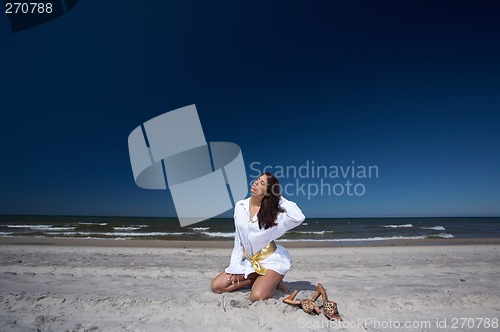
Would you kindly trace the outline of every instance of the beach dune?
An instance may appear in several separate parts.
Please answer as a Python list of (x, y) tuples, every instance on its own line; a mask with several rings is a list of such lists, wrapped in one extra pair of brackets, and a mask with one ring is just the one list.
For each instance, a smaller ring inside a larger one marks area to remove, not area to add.
[(323, 330), (364, 331), (399, 331), (406, 330), (445, 331), (498, 330), (500, 311), (500, 265), (500, 246), (495, 244), (469, 245), (289, 248), (293, 261), (292, 268), (284, 279), (289, 290), (299, 289), (298, 299), (311, 297), (318, 282), (322, 283), (331, 299), (337, 302), (344, 322), (328, 321), (325, 316), (309, 315), (298, 308), (281, 302), (286, 294), (278, 292), (270, 299), (252, 303), (249, 298), (249, 289), (223, 294), (215, 294), (210, 289), (210, 280), (227, 266), (231, 252), (230, 245), (226, 248), (181, 247), (173, 248), (37, 245), (2, 244), (0, 248), (1, 265), (0, 270), (0, 331), (132, 331), (178, 331), (193, 330), (222, 331), (249, 330), (300, 331)]

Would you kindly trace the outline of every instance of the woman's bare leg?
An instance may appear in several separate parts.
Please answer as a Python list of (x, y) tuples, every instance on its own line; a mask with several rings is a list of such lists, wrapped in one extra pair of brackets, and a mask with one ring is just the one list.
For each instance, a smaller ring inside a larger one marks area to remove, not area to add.
[(282, 279), (278, 285), (277, 285), (276, 289), (282, 292), (282, 293), (289, 294), (290, 292), (286, 286), (285, 285)]
[(252, 301), (264, 300), (271, 297), (284, 277), (284, 275), (282, 275), (273, 270), (268, 269), (266, 275), (259, 275), (253, 284), (251, 291), (250, 297)]
[[(239, 289), (252, 285), (256, 281), (257, 274), (255, 273), (250, 274), (246, 280), (242, 274), (236, 275), (227, 274), (223, 271), (213, 279), (211, 283), (211, 288), (213, 292), (218, 293), (230, 292)], [(235, 276), (232, 281), (231, 276)]]

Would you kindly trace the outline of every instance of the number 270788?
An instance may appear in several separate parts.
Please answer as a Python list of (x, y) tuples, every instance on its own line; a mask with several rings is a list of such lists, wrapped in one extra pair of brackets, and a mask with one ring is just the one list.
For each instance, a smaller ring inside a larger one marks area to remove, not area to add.
[(5, 2), (5, 13), (8, 14), (50, 14), (53, 10), (53, 6), (51, 2), (44, 3), (32, 2)]

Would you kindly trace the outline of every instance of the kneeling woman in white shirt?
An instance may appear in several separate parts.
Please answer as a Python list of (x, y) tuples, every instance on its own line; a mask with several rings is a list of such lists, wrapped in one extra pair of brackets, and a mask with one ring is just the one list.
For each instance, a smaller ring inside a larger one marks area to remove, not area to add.
[(289, 230), (301, 224), (305, 218), (302, 212), (295, 203), (286, 199), (280, 195), (280, 186), (276, 177), (265, 171), (253, 184), (251, 190), (251, 197), (237, 202), (234, 209), (235, 237), (234, 246), (229, 266), (212, 280), (211, 285), (212, 290), (217, 293), (229, 292), (252, 285), (250, 297), (252, 301), (263, 300), (271, 297), (276, 288), (285, 293), (289, 293), (282, 280), (290, 268), (291, 262), (290, 254), (283, 246), (275, 244), (274, 240), (278, 239)]

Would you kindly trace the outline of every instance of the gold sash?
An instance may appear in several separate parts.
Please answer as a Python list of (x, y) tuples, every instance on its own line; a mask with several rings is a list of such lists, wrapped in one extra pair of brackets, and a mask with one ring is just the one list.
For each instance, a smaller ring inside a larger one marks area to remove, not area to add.
[(272, 241), (269, 243), (262, 249), (251, 257), (248, 254), (244, 249), (244, 254), (246, 258), (250, 261), (254, 269), (257, 273), (261, 275), (265, 275), (267, 272), (267, 268), (263, 267), (260, 261), (265, 259), (272, 255), (275, 251), (276, 251), (277, 247), (274, 241)]

